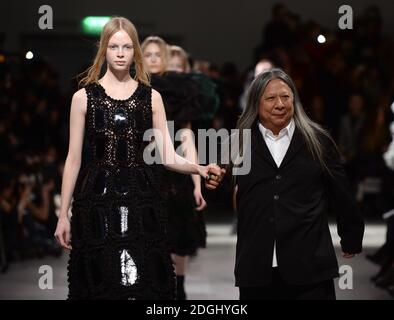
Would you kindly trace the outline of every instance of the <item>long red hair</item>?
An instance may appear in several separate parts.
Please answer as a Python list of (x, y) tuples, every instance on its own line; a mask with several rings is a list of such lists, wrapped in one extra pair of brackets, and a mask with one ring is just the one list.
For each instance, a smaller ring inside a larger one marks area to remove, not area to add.
[(98, 82), (100, 75), (101, 69), (105, 61), (107, 47), (109, 40), (112, 36), (114, 34), (120, 30), (124, 30), (130, 37), (133, 43), (134, 51), (134, 61), (136, 73), (134, 79), (147, 85), (149, 85), (149, 75), (146, 71), (144, 66), (141, 48), (138, 37), (138, 34), (136, 29), (132, 22), (123, 17), (112, 17), (105, 25), (102, 31), (97, 53), (94, 60), (93, 65), (86, 70), (87, 75), (80, 80), (78, 84), (86, 85), (91, 83)]

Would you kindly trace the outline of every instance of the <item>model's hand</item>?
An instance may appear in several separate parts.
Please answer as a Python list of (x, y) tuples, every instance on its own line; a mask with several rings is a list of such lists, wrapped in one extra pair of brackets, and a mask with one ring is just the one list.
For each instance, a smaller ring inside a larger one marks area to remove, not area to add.
[(218, 165), (214, 164), (210, 164), (205, 166), (199, 165), (198, 168), (198, 173), (204, 180), (208, 180), (212, 178), (215, 175), (220, 175), (220, 168)]
[(195, 188), (193, 194), (194, 194), (194, 198), (197, 206), (195, 209), (198, 211), (200, 211), (204, 209), (207, 205), (207, 204), (201, 193), (201, 189), (199, 188)]
[(55, 237), (60, 245), (64, 248), (68, 250), (71, 250), (72, 248), (70, 244), (71, 236), (71, 229), (69, 219), (66, 217), (60, 217), (58, 221), (57, 226), (55, 233)]
[(342, 256), (345, 258), (353, 258), (355, 255), (356, 254), (344, 253), (343, 251)]

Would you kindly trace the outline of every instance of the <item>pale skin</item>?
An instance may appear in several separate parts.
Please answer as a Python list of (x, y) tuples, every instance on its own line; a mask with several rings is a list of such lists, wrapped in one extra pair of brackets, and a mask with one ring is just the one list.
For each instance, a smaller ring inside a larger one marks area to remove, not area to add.
[(177, 55), (173, 55), (169, 60), (169, 65), (168, 70), (170, 71), (181, 72), (185, 72), (184, 67), (183, 68), (184, 64), (183, 61), (181, 57)]
[[(64, 168), (61, 195), (61, 203), (58, 224), (55, 232), (55, 236), (61, 246), (69, 250), (72, 249), (70, 244), (71, 238), (70, 230), (71, 230), (68, 214), (70, 207), (73, 193), (80, 168), (85, 126), (84, 126), (87, 107), (87, 97), (85, 89), (81, 89), (74, 94), (71, 103), (69, 148)], [(130, 75), (130, 68), (134, 54), (133, 42), (128, 34), (124, 31), (120, 30), (113, 35), (109, 40), (106, 54), (107, 66), (107, 70), (105, 74), (99, 81), (109, 96), (116, 99), (126, 99), (137, 87), (138, 83)], [(219, 179), (221, 175), (220, 169), (217, 165), (213, 164), (202, 166), (192, 162), (176, 154), (168, 131), (163, 103), (160, 94), (156, 91), (152, 89), (152, 124), (159, 134), (157, 141), (162, 137), (162, 143), (159, 147), (160, 152), (163, 163), (166, 168), (184, 174), (195, 174), (206, 178), (213, 174)], [(166, 159), (175, 159), (171, 162), (167, 162)]]
[[(143, 52), (143, 59), (149, 73), (152, 74), (160, 74), (166, 71), (164, 65), (162, 58), (162, 54), (160, 48), (157, 44), (152, 42), (148, 44), (145, 48)], [(198, 163), (198, 156), (190, 130), (184, 130), (181, 135), (182, 142), (181, 147), (186, 159), (192, 162)], [(197, 206), (195, 210), (199, 211), (203, 210), (206, 206), (206, 202), (202, 195), (201, 190), (201, 180), (199, 175), (191, 175), (194, 186), (193, 194)], [(185, 129), (191, 129), (191, 123), (187, 123), (185, 126)]]
[[(261, 96), (259, 108), (259, 121), (264, 127), (272, 131), (272, 132), (276, 137), (280, 131), (288, 125), (293, 117), (294, 113), (294, 96), (290, 87), (283, 81), (279, 79), (274, 79), (269, 82)], [(206, 181), (207, 188), (209, 185), (211, 190), (216, 188), (218, 184), (216, 181)], [(236, 209), (236, 193), (238, 189), (238, 184), (235, 188), (233, 197), (234, 201), (234, 206)], [(351, 258), (355, 256), (354, 254), (342, 253), (343, 258)]]
[(165, 70), (163, 66), (162, 54), (160, 48), (157, 44), (152, 42), (148, 44), (145, 48), (143, 53), (144, 61), (149, 73), (154, 74), (158, 74), (164, 72)]
[[(159, 74), (165, 71), (160, 48), (156, 43), (149, 43), (145, 48), (143, 53), (144, 61), (150, 74)], [(184, 128), (190, 130), (183, 130), (181, 135), (182, 143), (181, 145), (182, 151), (185, 156), (189, 161), (197, 163), (198, 161), (198, 156), (191, 130), (191, 123), (187, 123)], [(202, 211), (206, 206), (206, 202), (201, 193), (201, 178), (197, 175), (193, 175), (191, 176), (194, 186), (193, 195), (197, 206), (195, 210)], [(187, 257), (174, 254), (170, 254), (175, 265), (175, 271), (176, 275), (185, 275)], [(178, 60), (174, 61), (174, 58), (170, 58), (168, 71), (184, 72), (180, 59), (177, 56)]]

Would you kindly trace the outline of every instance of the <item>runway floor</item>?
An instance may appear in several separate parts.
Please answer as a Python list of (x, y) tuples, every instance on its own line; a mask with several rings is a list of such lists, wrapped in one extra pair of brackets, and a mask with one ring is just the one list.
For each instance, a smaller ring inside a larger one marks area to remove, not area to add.
[[(188, 267), (188, 274), (185, 282), (188, 299), (195, 300), (238, 300), (238, 289), (234, 287), (233, 271), (235, 250), (236, 236), (231, 234), (231, 224), (208, 224), (207, 229), (208, 233), (207, 248), (200, 250), (198, 256), (189, 260)], [(11, 264), (6, 274), (0, 274), (0, 299), (30, 299), (34, 300), (43, 299), (50, 299), (54, 300), (65, 299), (67, 295), (67, 288), (66, 267), (68, 256), (65, 252), (61, 258), (48, 257), (40, 259), (35, 259)], [(348, 265), (352, 267), (353, 273), (353, 289), (338, 289), (338, 279), (336, 279), (336, 292), (338, 300), (387, 300), (393, 298), (384, 290), (378, 288), (370, 281), (370, 277), (378, 271), (378, 267), (365, 259), (365, 254), (372, 252), (384, 242), (385, 232), (384, 225), (370, 224), (366, 226), (364, 241), (364, 252), (353, 259), (347, 260), (340, 257), (340, 251), (336, 250), (340, 265)], [(43, 275), (39, 273), (39, 268), (44, 265), (51, 266), (53, 271), (53, 289), (39, 289), (39, 278)], [(330, 226), (337, 250), (339, 241), (335, 228)]]

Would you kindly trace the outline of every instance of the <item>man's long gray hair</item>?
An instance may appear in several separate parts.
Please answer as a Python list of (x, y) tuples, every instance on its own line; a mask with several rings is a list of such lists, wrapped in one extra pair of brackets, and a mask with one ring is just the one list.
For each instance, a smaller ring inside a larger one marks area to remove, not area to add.
[(246, 106), (237, 123), (237, 129), (239, 129), (240, 135), (240, 154), (243, 149), (242, 135), (243, 129), (251, 129), (253, 125), (259, 117), (259, 108), (261, 98), (269, 82), (275, 79), (279, 79), (286, 83), (292, 91), (293, 95), (294, 115), (295, 126), (299, 129), (303, 136), (310, 151), (315, 159), (318, 160), (322, 168), (329, 172), (324, 157), (322, 143), (318, 136), (322, 135), (326, 137), (335, 145), (335, 144), (328, 132), (319, 125), (311, 120), (306, 114), (300, 101), (298, 93), (294, 84), (290, 77), (281, 69), (275, 68), (262, 73), (255, 78), (250, 87)]

